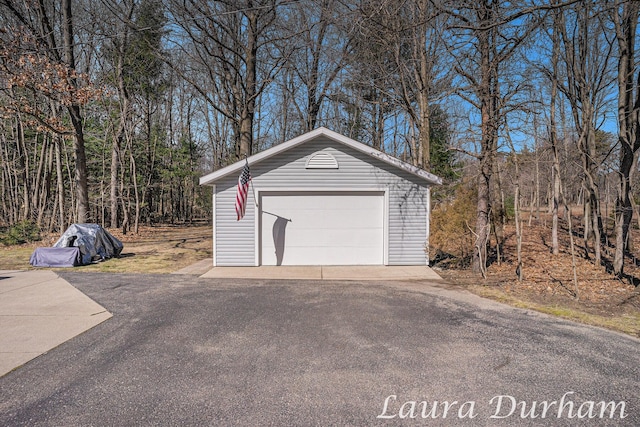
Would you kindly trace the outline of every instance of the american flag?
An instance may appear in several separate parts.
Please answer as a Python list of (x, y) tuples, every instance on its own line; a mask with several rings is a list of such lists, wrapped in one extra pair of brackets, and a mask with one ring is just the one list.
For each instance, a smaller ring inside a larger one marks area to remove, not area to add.
[(238, 182), (237, 192), (235, 206), (238, 221), (243, 218), (245, 214), (247, 198), (249, 183), (251, 180), (251, 176), (248, 161), (247, 161), (240, 175)]

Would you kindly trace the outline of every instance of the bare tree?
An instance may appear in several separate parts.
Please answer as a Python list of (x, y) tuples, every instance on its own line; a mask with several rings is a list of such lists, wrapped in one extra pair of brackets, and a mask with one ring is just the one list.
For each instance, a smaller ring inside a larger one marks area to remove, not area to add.
[(578, 146), (582, 156), (582, 169), (586, 194), (584, 199), (585, 223), (585, 246), (589, 236), (592, 236), (595, 255), (595, 263), (600, 266), (601, 258), (601, 244), (603, 237), (603, 228), (600, 207), (600, 196), (598, 176), (597, 149), (597, 119), (606, 99), (612, 81), (610, 72), (613, 47), (613, 42), (605, 37), (602, 10), (590, 2), (578, 2), (567, 9), (559, 11), (555, 30), (559, 34), (561, 42), (561, 59), (564, 70), (563, 81), (557, 88), (563, 93), (571, 108), (574, 128), (578, 136)]
[[(119, 226), (118, 204), (118, 180), (119, 176), (118, 171), (120, 164), (121, 149), (124, 145), (125, 134), (130, 118), (131, 101), (129, 89), (126, 83), (126, 66), (127, 52), (130, 47), (130, 40), (133, 24), (133, 15), (136, 8), (136, 1), (115, 3), (109, 0), (102, 0), (112, 19), (107, 19), (105, 10), (99, 11), (103, 14), (101, 20), (96, 16), (97, 26), (108, 22), (108, 27), (103, 30), (104, 36), (111, 39), (106, 45), (105, 51), (107, 58), (107, 62), (111, 62), (113, 79), (116, 89), (119, 108), (118, 120), (113, 134), (112, 143), (110, 169), (109, 199), (110, 225), (113, 229)], [(103, 68), (107, 68), (106, 63)]]
[[(87, 180), (87, 169), (85, 149), (84, 119), (81, 107), (100, 91), (94, 91), (85, 78), (77, 69), (73, 9), (71, 0), (63, 0), (59, 7), (45, 2), (21, 2), (10, 0), (1, 0), (0, 7), (11, 28), (6, 31), (8, 42), (20, 47), (17, 57), (5, 56), (5, 72), (20, 78), (12, 80), (15, 87), (28, 88), (38, 94), (47, 97), (56, 104), (66, 109), (73, 130), (66, 129), (62, 119), (51, 111), (35, 108), (35, 104), (13, 105), (18, 109), (27, 113), (49, 132), (73, 136), (75, 164), (74, 168), (76, 199), (75, 221), (86, 222), (90, 215)], [(48, 76), (46, 82), (42, 80), (43, 75)]]
[[(497, 227), (501, 227), (503, 214), (497, 199), (491, 193), (496, 166), (495, 159), (498, 148), (499, 129), (505, 123), (509, 102), (522, 88), (517, 84), (509, 84), (509, 77), (515, 77), (514, 69), (507, 70), (507, 64), (540, 24), (542, 19), (533, 13), (541, 8), (526, 2), (510, 2), (509, 4), (487, 0), (475, 1), (455, 2), (457, 7), (447, 7), (446, 2), (443, 7), (451, 18), (450, 29), (451, 33), (449, 47), (453, 57), (454, 68), (464, 83), (458, 94), (478, 111), (480, 124), (479, 150), (475, 156), (478, 161), (478, 197), (475, 229), (476, 241), (476, 249), (473, 262), (473, 271), (485, 274), (492, 217)], [(499, 234), (497, 245), (501, 244)]]
[(522, 228), (520, 212), (520, 162), (518, 153), (517, 153), (507, 125), (505, 132), (505, 138), (511, 152), (515, 168), (515, 177), (513, 178), (514, 184), (514, 217), (516, 232), (516, 247), (517, 261), (516, 272), (519, 281), (522, 281), (524, 277), (524, 266), (522, 260)]
[[(553, 191), (552, 196), (552, 252), (555, 256), (559, 254), (558, 232), (558, 210), (561, 190), (560, 161), (558, 146), (556, 107), (558, 95), (558, 66), (560, 43), (557, 32), (553, 29), (557, 26), (556, 20), (558, 11), (554, 11), (553, 15), (552, 36), (552, 44), (551, 69), (549, 73), (549, 77), (551, 81), (551, 87), (549, 105), (549, 143), (550, 141), (553, 156), (552, 167), (552, 178), (553, 182), (552, 187)], [(569, 222), (571, 220), (569, 215)]]
[(636, 78), (636, 60), (635, 43), (637, 35), (637, 27), (640, 8), (640, 2), (624, 2), (616, 1), (612, 14), (618, 48), (618, 68), (617, 72), (618, 94), (618, 115), (620, 154), (618, 171), (620, 182), (619, 193), (616, 201), (615, 218), (616, 243), (615, 254), (613, 262), (614, 274), (622, 276), (624, 269), (624, 257), (628, 242), (629, 228), (632, 220), (633, 210), (631, 199), (631, 182), (633, 171), (633, 167), (636, 162), (636, 154), (640, 148), (640, 134), (638, 130), (640, 115), (640, 89), (639, 84), (640, 72)]
[[(193, 64), (199, 66), (201, 74), (193, 75), (174, 64), (174, 68), (181, 73), (216, 111), (231, 121), (235, 140), (235, 157), (240, 158), (253, 153), (254, 122), (258, 99), (268, 86), (286, 58), (285, 56), (273, 57), (275, 52), (274, 41), (279, 35), (274, 34), (275, 25), (279, 0), (210, 1), (205, 3), (191, 0), (182, 2), (172, 1), (173, 15), (177, 23), (189, 37), (190, 45), (182, 47), (190, 53)], [(212, 92), (217, 96), (212, 98)]]
[[(394, 58), (398, 71), (401, 106), (417, 129), (418, 139), (417, 147), (413, 149), (412, 159), (415, 165), (429, 170), (431, 149), (432, 105), (445, 89), (449, 78), (443, 67), (444, 51), (442, 41), (442, 29), (444, 25), (444, 17), (440, 10), (432, 6), (431, 1), (422, 0), (406, 6), (406, 22), (413, 23), (405, 31), (407, 35), (404, 43), (397, 43), (394, 54)], [(408, 51), (408, 58), (403, 58), (401, 51)]]
[[(83, 117), (80, 108), (80, 104), (77, 100), (73, 100), (67, 107), (74, 130), (75, 180), (76, 180), (77, 204), (77, 221), (83, 223), (89, 221), (89, 203), (87, 179), (87, 171), (83, 122)], [(63, 43), (64, 61), (71, 71), (75, 71), (76, 67), (74, 33), (72, 7), (72, 0), (62, 0), (61, 6), (62, 10), (63, 26)], [(69, 77), (69, 83), (73, 89), (77, 90), (78, 86), (78, 81), (72, 72)]]
[(282, 89), (287, 93), (286, 100), (294, 104), (303, 125), (298, 131), (310, 131), (316, 127), (320, 117), (322, 106), (330, 97), (334, 89), (334, 83), (346, 66), (351, 50), (351, 38), (345, 16), (345, 9), (337, 0), (324, 0), (319, 3), (300, 2), (293, 5), (282, 25), (294, 36), (289, 39), (293, 46), (281, 46), (283, 55), (289, 56), (284, 68)]
[(428, 0), (411, 1), (396, 0), (391, 1), (369, 1), (360, 3), (355, 11), (358, 17), (354, 44), (355, 62), (352, 66), (359, 72), (351, 78), (355, 86), (359, 88), (365, 103), (378, 107), (373, 115), (371, 126), (374, 130), (373, 145), (378, 148), (383, 146), (385, 124), (396, 111), (409, 125), (408, 148), (411, 163), (428, 170), (430, 162), (430, 142), (434, 104), (442, 95), (451, 76), (445, 71), (444, 60), (445, 50), (442, 41), (445, 15)]

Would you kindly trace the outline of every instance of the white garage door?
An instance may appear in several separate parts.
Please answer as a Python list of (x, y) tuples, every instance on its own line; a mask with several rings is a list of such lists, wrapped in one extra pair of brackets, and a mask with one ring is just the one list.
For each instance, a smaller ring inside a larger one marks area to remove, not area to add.
[(261, 265), (383, 265), (384, 237), (384, 192), (296, 192), (267, 194), (261, 196)]

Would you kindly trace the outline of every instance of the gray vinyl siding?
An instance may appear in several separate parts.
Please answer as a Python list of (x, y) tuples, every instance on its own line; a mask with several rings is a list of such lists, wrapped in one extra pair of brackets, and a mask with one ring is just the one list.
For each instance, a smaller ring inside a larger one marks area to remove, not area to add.
[[(252, 184), (256, 191), (263, 189), (341, 189), (389, 189), (388, 249), (388, 265), (426, 265), (426, 259), (427, 183), (414, 175), (335, 141), (319, 137), (259, 162), (251, 165)], [(241, 221), (237, 221), (234, 206), (238, 176), (227, 176), (216, 182), (216, 208), (214, 229), (216, 266), (255, 266), (255, 218), (256, 210), (253, 191), (250, 187), (246, 215)], [(306, 161), (312, 154), (324, 149), (335, 157), (340, 169), (305, 169)]]
[(238, 178), (229, 176), (222, 179), (216, 186), (216, 207), (214, 229), (215, 241), (214, 254), (217, 266), (251, 266), (255, 264), (254, 230), (255, 208), (253, 195), (250, 187), (245, 216), (240, 222), (236, 220), (235, 201)]

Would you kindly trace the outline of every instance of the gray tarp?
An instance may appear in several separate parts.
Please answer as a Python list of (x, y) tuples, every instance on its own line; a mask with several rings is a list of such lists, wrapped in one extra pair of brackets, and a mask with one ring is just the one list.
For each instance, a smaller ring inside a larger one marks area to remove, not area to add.
[(89, 264), (94, 261), (102, 260), (119, 256), (123, 248), (123, 244), (116, 238), (98, 224), (72, 224), (63, 234), (57, 242), (53, 246), (54, 248), (73, 247), (78, 247), (81, 254), (81, 263), (84, 265)]
[(56, 248), (40, 247), (35, 249), (30, 259), (30, 264), (39, 267), (72, 267), (81, 265), (81, 256), (79, 248), (75, 247)]
[(93, 262), (119, 256), (123, 248), (123, 244), (117, 239), (97, 224), (72, 224), (51, 248), (36, 248), (30, 259), (30, 264), (37, 267), (68, 267), (89, 264)]

